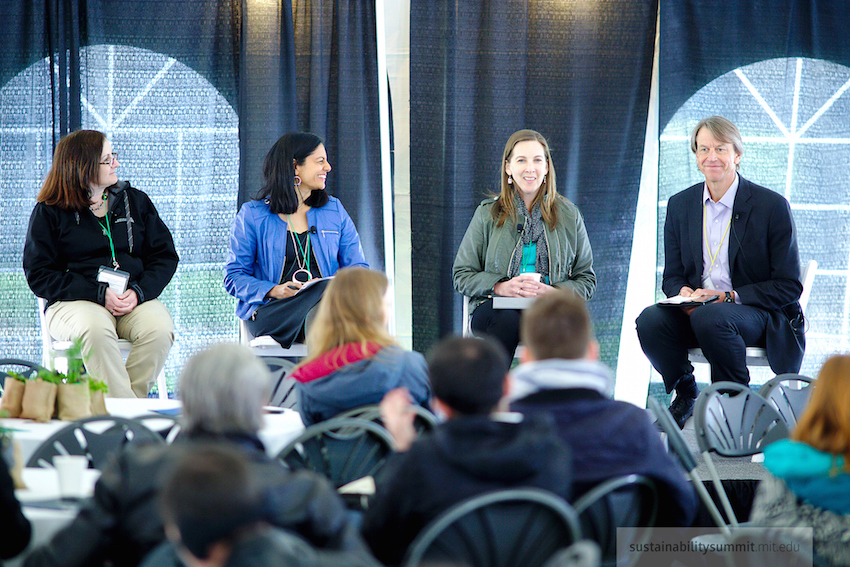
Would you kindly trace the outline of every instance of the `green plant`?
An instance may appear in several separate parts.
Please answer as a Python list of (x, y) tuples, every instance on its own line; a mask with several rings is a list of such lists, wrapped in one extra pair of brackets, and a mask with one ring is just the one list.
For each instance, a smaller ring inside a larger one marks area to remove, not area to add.
[(50, 383), (58, 385), (63, 379), (64, 375), (54, 370), (43, 369), (38, 372), (36, 379), (40, 379), (44, 382)]
[(71, 347), (66, 350), (65, 354), (67, 361), (67, 373), (62, 381), (68, 384), (77, 384), (83, 382), (88, 378), (85, 372), (82, 349), (82, 342), (80, 338), (76, 338), (73, 342)]
[[(28, 378), (24, 375), (14, 371), (5, 371), (5, 375), (18, 381), (23, 383), (27, 383), (26, 382)], [(4, 417), (1, 413), (0, 417)]]
[(107, 393), (108, 389), (107, 384), (101, 380), (89, 379), (89, 385), (91, 392), (96, 392), (101, 391), (99, 392)]

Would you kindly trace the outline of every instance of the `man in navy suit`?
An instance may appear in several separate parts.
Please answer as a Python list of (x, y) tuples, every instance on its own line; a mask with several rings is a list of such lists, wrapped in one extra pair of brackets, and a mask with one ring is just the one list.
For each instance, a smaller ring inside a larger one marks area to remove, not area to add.
[(732, 381), (747, 385), (749, 381), (746, 359), (746, 346), (765, 346), (771, 370), (778, 373), (799, 372), (805, 347), (802, 312), (798, 300), (802, 291), (796, 233), (787, 200), (777, 193), (742, 178), (737, 172), (743, 152), (741, 135), (736, 126), (724, 117), (712, 116), (699, 122), (690, 136), (691, 148), (705, 180), (669, 198), (664, 233), (665, 259), (662, 288), (666, 296), (718, 295), (717, 301), (697, 307), (649, 306), (637, 318), (637, 332), (644, 352), (663, 378), (667, 392), (677, 391), (670, 410), (681, 428), (691, 415), (698, 392), (687, 353), (688, 348), (700, 347), (711, 365), (711, 381)]

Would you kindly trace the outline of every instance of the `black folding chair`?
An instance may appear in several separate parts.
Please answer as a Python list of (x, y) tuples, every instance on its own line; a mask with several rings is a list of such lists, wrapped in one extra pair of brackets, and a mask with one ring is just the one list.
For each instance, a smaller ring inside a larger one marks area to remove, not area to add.
[(300, 436), (281, 451), (277, 458), (291, 470), (307, 469), (312, 470), (328, 478), (336, 488), (363, 477), (375, 475), (395, 448), (394, 440), (384, 428), (370, 421), (348, 418), (334, 418), (309, 427)]
[[(633, 474), (627, 476), (612, 478), (598, 485), (574, 502), (573, 507), (579, 516), (583, 537), (593, 540), (599, 545), (601, 553), (601, 566), (631, 566), (640, 555), (629, 551), (629, 544), (636, 544), (638, 548), (649, 540), (655, 523), (658, 507), (658, 496), (654, 482), (648, 478), (640, 475)], [(637, 528), (629, 533), (633, 537), (622, 537), (620, 542), (621, 557), (628, 559), (618, 564), (617, 559), (618, 544), (617, 535), (617, 528)]]
[[(371, 404), (354, 408), (336, 416), (336, 418), (356, 418), (374, 422), (383, 427), (383, 422), (381, 417), (379, 404)], [(430, 431), (437, 425), (438, 421), (435, 415), (428, 410), (417, 404), (412, 404), (409, 409), (415, 413), (414, 422), (414, 427), (418, 435)]]
[(581, 537), (578, 517), (574, 509), (565, 501), (556, 495), (543, 490), (527, 488), (496, 491), (473, 497), (454, 506), (433, 520), (417, 537), (408, 550), (402, 567), (416, 567), (428, 565), (462, 565), (466, 567), (541, 567), (557, 552), (571, 545)]
[(174, 415), (160, 414), (155, 413), (138, 416), (131, 419), (143, 425), (160, 436), (166, 444), (171, 444), (177, 439), (182, 429), (182, 423), (179, 417)]
[(24, 376), (29, 379), (35, 376), (39, 371), (43, 369), (41, 365), (19, 359), (11, 358), (0, 358), (0, 394), (2, 394), (6, 377), (9, 375), (9, 372), (15, 372)]
[(688, 447), (687, 442), (667, 407), (663, 406), (655, 397), (648, 397), (648, 404), (651, 411), (656, 415), (657, 421), (663, 431), (667, 436), (667, 443), (669, 448), (676, 456), (683, 467), (688, 477), (710, 514), (721, 531), (727, 538), (731, 538), (731, 532), (714, 501), (709, 494), (697, 470), (697, 460), (694, 454)]
[(702, 391), (697, 399), (694, 415), (696, 440), (716, 491), (731, 525), (737, 528), (738, 522), (710, 455), (711, 451), (725, 457), (743, 457), (761, 453), (766, 445), (788, 436), (788, 427), (777, 410), (756, 392), (741, 384), (730, 382), (716, 382)]
[(59, 455), (81, 455), (89, 458), (89, 468), (102, 470), (108, 461), (109, 457), (124, 449), (128, 445), (132, 443), (146, 442), (160, 444), (164, 443), (163, 438), (140, 423), (130, 419), (112, 416), (95, 416), (73, 422), (56, 432), (39, 446), (25, 465), (29, 467), (52, 468), (52, 457)]
[(808, 401), (811, 394), (813, 379), (803, 375), (787, 373), (778, 375), (766, 383), (757, 392), (775, 407), (790, 430), (794, 428)]

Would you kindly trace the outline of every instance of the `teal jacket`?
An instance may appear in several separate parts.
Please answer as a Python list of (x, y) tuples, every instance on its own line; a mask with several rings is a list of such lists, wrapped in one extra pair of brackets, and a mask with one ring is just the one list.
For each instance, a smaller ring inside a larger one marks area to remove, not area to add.
[(764, 451), (764, 466), (775, 476), (783, 480), (790, 491), (804, 501), (816, 507), (842, 514), (850, 514), (850, 475), (844, 467), (844, 457), (820, 451), (804, 443), (785, 439), (767, 446)]
[[(491, 212), (496, 199), (489, 198), (481, 202), (476, 210), (459, 248), (453, 267), (453, 284), (458, 292), (471, 298), (470, 305), (471, 310), (493, 295), (493, 289), (496, 284), (508, 279), (509, 265), (515, 249), (522, 244), (516, 222), (506, 221), (501, 227), (497, 226)], [(596, 288), (596, 277), (592, 267), (593, 257), (583, 219), (577, 207), (565, 198), (559, 196), (557, 211), (557, 223), (554, 230), (544, 229), (549, 252), (550, 284), (558, 288), (571, 289), (587, 301), (591, 298)]]

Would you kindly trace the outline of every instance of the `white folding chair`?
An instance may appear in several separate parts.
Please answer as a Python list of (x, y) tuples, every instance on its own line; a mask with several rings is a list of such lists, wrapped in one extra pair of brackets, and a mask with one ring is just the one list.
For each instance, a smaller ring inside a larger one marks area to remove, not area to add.
[[(47, 368), (62, 371), (67, 370), (67, 358), (65, 354), (72, 346), (72, 341), (65, 341), (55, 340), (50, 336), (45, 317), (46, 299), (38, 297), (38, 307), (43, 346), (42, 365)], [(166, 376), (163, 368), (156, 379), (159, 399), (168, 399)], [(118, 344), (122, 357), (126, 360), (133, 346), (130, 341), (118, 338)], [(61, 361), (57, 366), (57, 360)]]
[[(810, 260), (804, 267), (801, 275), (803, 290), (799, 300), (803, 313), (805, 313), (806, 308), (811, 291), (812, 285), (816, 270), (818, 264), (816, 260)], [(766, 349), (762, 347), (747, 346), (746, 349), (746, 364), (748, 367), (769, 366)], [(699, 347), (688, 350), (689, 359), (692, 364), (697, 363), (710, 364)]]
[(250, 347), (255, 354), (260, 357), (291, 358), (303, 358), (307, 356), (307, 348), (306, 344), (300, 343), (294, 343), (288, 348), (284, 348), (275, 340), (271, 336), (265, 335), (257, 337), (251, 334), (244, 320), (239, 319), (239, 330), (240, 344)]

